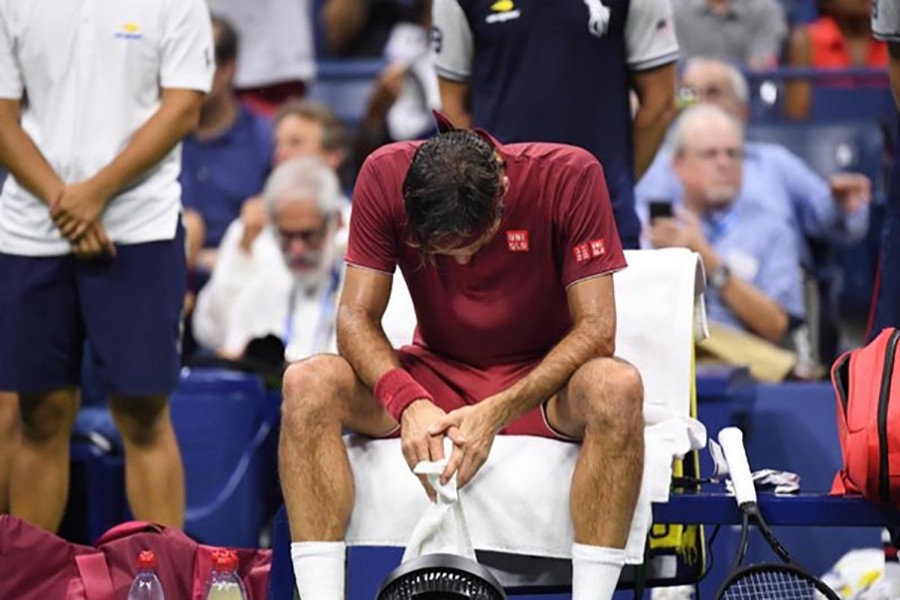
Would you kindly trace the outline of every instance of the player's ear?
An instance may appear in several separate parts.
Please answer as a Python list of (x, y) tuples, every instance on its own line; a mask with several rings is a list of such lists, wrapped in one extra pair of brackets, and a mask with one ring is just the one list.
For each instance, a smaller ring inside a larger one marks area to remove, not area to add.
[(504, 197), (509, 190), (510, 186), (510, 181), (508, 176), (504, 173), (502, 176), (502, 181), (501, 179), (502, 185), (503, 193)]

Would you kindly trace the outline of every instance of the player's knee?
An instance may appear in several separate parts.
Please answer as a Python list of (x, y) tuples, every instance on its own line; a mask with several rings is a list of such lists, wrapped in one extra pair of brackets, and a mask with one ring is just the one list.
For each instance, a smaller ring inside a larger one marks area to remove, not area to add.
[(615, 359), (599, 359), (590, 362), (583, 366), (576, 375), (579, 394), (584, 404), (588, 428), (595, 427), (600, 428), (608, 434), (618, 433), (624, 435), (636, 434), (643, 429), (643, 387), (640, 373), (629, 363)]
[(38, 444), (45, 443), (64, 438), (68, 440), (77, 412), (77, 402), (55, 396), (48, 397), (23, 394), (20, 401), (21, 417), (21, 432), (26, 440)]
[(336, 356), (320, 355), (292, 364), (285, 373), (283, 380), (282, 426), (290, 430), (302, 429), (315, 423), (320, 423), (323, 419), (336, 418), (342, 413), (340, 403), (345, 395), (347, 386), (352, 384), (353, 372), (345, 360)]
[(110, 410), (119, 432), (126, 443), (138, 446), (145, 446), (154, 444), (172, 428), (168, 405), (168, 398), (164, 396), (140, 396), (138, 397), (114, 397), (110, 399)]

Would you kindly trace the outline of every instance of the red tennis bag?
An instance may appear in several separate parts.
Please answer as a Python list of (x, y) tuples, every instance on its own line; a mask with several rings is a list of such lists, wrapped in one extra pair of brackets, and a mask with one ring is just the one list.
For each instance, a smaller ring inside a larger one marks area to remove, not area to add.
[[(125, 600), (132, 582), (138, 570), (137, 557), (142, 550), (152, 550), (157, 558), (156, 572), (162, 583), (167, 600), (201, 600), (212, 569), (211, 555), (216, 548), (199, 544), (180, 531), (144, 522), (131, 521), (112, 528), (97, 540), (96, 547), (73, 544), (14, 517), (0, 515), (0, 599), (35, 600)], [(237, 550), (240, 564), (239, 573), (246, 585), (250, 600), (265, 600), (272, 552), (265, 550)]]
[(844, 467), (836, 475), (831, 491), (833, 495), (856, 493), (880, 504), (900, 507), (900, 361), (897, 356), (900, 339), (900, 329), (889, 328), (882, 331), (877, 337), (864, 347), (845, 353), (833, 365), (831, 375), (837, 398), (837, 419)]

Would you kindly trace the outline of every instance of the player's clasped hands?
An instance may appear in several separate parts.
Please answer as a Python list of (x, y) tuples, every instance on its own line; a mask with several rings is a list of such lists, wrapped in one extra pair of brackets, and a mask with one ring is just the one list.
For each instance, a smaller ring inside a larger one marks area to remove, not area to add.
[(75, 256), (86, 259), (104, 255), (115, 256), (115, 247), (109, 239), (100, 220), (108, 195), (92, 179), (83, 182), (65, 186), (51, 204), (49, 213), (62, 234), (72, 245)]
[[(468, 483), (487, 460), (495, 437), (500, 429), (493, 412), (493, 403), (487, 399), (482, 402), (455, 410), (440, 419), (429, 427), (428, 431), (430, 435), (441, 438), (447, 434), (454, 442), (452, 454), (441, 477), (441, 483), (445, 484), (456, 473), (458, 487), (462, 487)], [(457, 430), (463, 439), (462, 443), (457, 443), (452, 432)]]
[[(412, 471), (419, 462), (428, 461), (436, 461), (444, 458), (443, 441), (446, 434), (453, 441), (454, 448), (465, 443), (465, 438), (456, 427), (449, 427), (437, 436), (429, 433), (430, 427), (446, 416), (445, 412), (427, 399), (422, 399), (410, 404), (402, 414), (401, 443), (403, 455)], [(436, 501), (436, 494), (425, 476), (418, 476), (428, 496), (432, 501)]]

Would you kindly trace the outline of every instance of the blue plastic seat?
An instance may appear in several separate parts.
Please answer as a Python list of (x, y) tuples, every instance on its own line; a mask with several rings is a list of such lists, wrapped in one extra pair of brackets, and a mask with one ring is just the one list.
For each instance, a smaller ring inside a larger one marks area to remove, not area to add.
[(381, 58), (373, 59), (330, 59), (317, 61), (317, 77), (306, 96), (311, 100), (322, 102), (329, 106), (342, 121), (351, 129), (356, 127), (364, 115), (378, 75), (387, 63)]
[[(274, 468), (275, 441), (281, 394), (266, 393), (259, 376), (223, 370), (186, 370), (171, 400), (172, 419), (184, 463), (187, 496), (185, 531), (203, 543), (226, 546), (257, 547), (266, 516), (266, 505), (275, 502), (277, 480), (268, 472)], [(121, 441), (107, 407), (89, 407), (79, 411), (72, 443), (72, 461), (84, 475), (86, 489), (89, 539), (94, 539), (111, 526), (128, 518), (124, 489), (124, 466)]]

